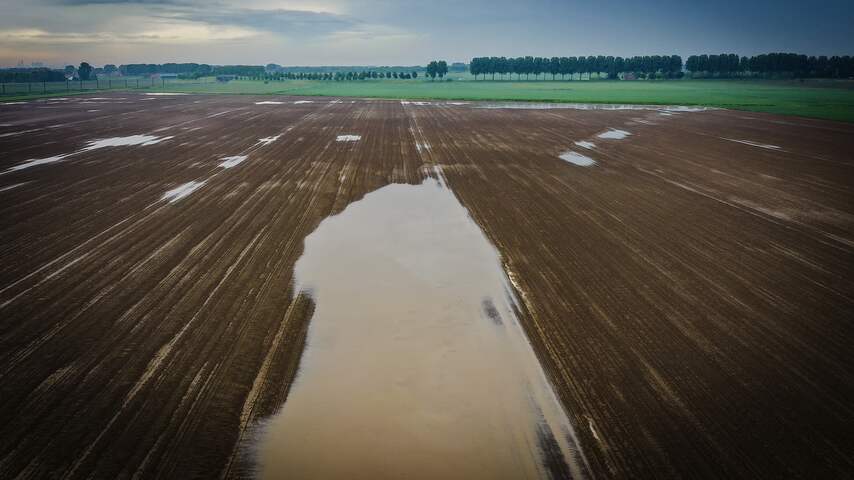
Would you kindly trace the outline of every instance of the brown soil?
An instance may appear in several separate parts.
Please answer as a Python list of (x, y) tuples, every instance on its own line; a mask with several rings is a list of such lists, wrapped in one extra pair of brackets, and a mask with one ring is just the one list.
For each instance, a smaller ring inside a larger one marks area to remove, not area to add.
[[(256, 421), (274, 413), (284, 400), (296, 369), (313, 306), (307, 297), (293, 295), (292, 268), (302, 251), (302, 241), (324, 218), (371, 191), (393, 182), (417, 183), (438, 165), (451, 188), (499, 250), (523, 300), (525, 329), (575, 426), (593, 473), (600, 477), (837, 478), (854, 475), (854, 367), (851, 360), (854, 279), (854, 125), (726, 110), (663, 116), (654, 111), (490, 110), (441, 103), (424, 106), (366, 100), (302, 104), (254, 105), (271, 97), (193, 95), (155, 98), (115, 92), (105, 101), (34, 102), (0, 106), (0, 172), (26, 160), (70, 153), (94, 139), (141, 134), (175, 137), (155, 145), (97, 149), (57, 162), (0, 175), (0, 478), (238, 477), (252, 472), (240, 452)], [(159, 201), (164, 192), (186, 182), (204, 180), (206, 185), (175, 204)], [(593, 168), (570, 165), (557, 157), (571, 147), (598, 162)], [(228, 171), (217, 167), (220, 158), (249, 153), (249, 159)], [(608, 127), (632, 133), (622, 141), (595, 138)], [(253, 148), (260, 138), (282, 134), (280, 141)], [(361, 135), (359, 142), (335, 142), (343, 134)], [(597, 144), (592, 151), (573, 146), (584, 139)], [(780, 146), (767, 150), (728, 139)]]

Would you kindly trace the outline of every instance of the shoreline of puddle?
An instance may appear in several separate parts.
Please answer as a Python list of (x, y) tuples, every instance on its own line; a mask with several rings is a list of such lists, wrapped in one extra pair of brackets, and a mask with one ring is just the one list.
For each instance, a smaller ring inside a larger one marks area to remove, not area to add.
[(559, 402), (516, 315), (518, 301), (494, 246), (443, 182), (428, 177), (419, 185), (391, 184), (370, 193), (324, 221), (305, 240), (305, 250), (293, 269), (297, 292), (311, 295), (316, 305), (296, 378), (278, 414), (259, 420), (251, 449), (258, 478), (277, 478), (586, 478), (589, 472), (571, 422)]

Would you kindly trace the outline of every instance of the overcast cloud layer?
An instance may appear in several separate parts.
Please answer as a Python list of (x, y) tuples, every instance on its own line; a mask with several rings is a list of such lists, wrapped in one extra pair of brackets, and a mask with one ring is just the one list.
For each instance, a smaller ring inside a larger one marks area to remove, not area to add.
[(420, 65), (435, 57), (461, 62), (480, 55), (592, 55), (681, 54), (733, 52), (746, 55), (772, 51), (791, 51), (810, 54), (854, 54), (854, 2), (837, 0), (811, 3), (808, 9), (792, 0), (732, 0), (635, 2), (626, 0), (432, 0), (243, 0), (0, 0), (0, 65), (39, 61), (55, 65), (88, 61), (94, 64), (185, 62), (308, 65)]

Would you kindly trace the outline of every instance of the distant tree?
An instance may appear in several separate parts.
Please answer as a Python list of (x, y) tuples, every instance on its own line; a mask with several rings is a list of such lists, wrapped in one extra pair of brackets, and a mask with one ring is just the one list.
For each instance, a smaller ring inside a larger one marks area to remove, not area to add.
[(624, 58), (619, 56), (614, 58), (614, 63), (615, 79), (619, 77), (619, 74), (626, 71), (626, 63)]
[(616, 68), (616, 64), (615, 57), (611, 56), (602, 56), (601, 61), (600, 68), (602, 72), (604, 72), (606, 79), (614, 79), (617, 75)]
[(556, 75), (560, 73), (560, 57), (553, 57), (548, 60), (548, 66), (547, 70), (552, 76), (552, 80), (555, 80)]
[(64, 69), (64, 76), (68, 79), (69, 79), (73, 78), (76, 72), (76, 68), (72, 65), (66, 65)]
[(89, 80), (92, 73), (94, 69), (91, 65), (86, 62), (82, 62), (78, 68), (78, 74), (80, 79), (86, 81), (84, 80)]
[(446, 62), (447, 61), (442, 60), (437, 62), (437, 70), (436, 72), (440, 79), (444, 77), (448, 72), (448, 66)]
[(538, 80), (539, 78), (539, 74), (544, 71), (544, 59), (541, 57), (534, 57), (532, 67), (531, 73), (535, 74), (535, 79)]
[(113, 64), (108, 64), (104, 65), (103, 70), (106, 75), (112, 75), (118, 71), (118, 68)]
[(416, 71), (412, 71), (411, 75), (413, 79), (417, 79), (418, 77), (418, 73)]
[(435, 78), (438, 74), (438, 62), (434, 60), (434, 61), (429, 62), (426, 68), (426, 75), (431, 78), (431, 80), (435, 79)]
[(476, 81), (479, 74), (479, 65), (480, 57), (474, 57), (469, 63), (469, 71), (475, 78)]

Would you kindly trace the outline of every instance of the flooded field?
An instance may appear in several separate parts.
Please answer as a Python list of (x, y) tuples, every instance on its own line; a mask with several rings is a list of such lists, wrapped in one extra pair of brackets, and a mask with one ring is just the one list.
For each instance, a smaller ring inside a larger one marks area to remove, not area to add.
[(692, 108), (625, 105), (611, 107), (256, 96), (154, 95), (124, 93), (0, 104), (0, 478), (470, 478), (850, 478), (854, 469), (850, 446), (854, 411), (854, 373), (849, 353), (854, 339), (854, 125), (821, 120)]
[(261, 478), (433, 478), (500, 479), (582, 477), (583, 469), (571, 426), (546, 379), (514, 313), (515, 298), (495, 250), (450, 191), (431, 178), (420, 185), (390, 185), (373, 192), (322, 223), (306, 240), (306, 250), (294, 268), (300, 290), (309, 292), (317, 303), (298, 377), (281, 412), (270, 421), (260, 449)]

